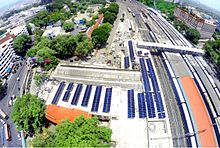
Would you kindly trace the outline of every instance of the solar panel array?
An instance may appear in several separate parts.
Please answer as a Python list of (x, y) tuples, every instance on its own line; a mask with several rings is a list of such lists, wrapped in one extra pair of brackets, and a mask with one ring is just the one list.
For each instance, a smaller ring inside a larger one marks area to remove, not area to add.
[(141, 70), (142, 75), (143, 79), (144, 87), (145, 92), (149, 92), (151, 89), (149, 79), (147, 75), (148, 75), (147, 72), (145, 63), (143, 58), (141, 58), (139, 59)]
[(65, 86), (65, 82), (61, 82), (55, 95), (53, 99), (51, 104), (57, 104), (61, 94)]
[(125, 68), (129, 68), (130, 66), (129, 61), (129, 57), (127, 56), (125, 57), (124, 58), (124, 64)]
[(144, 96), (144, 93), (138, 93), (138, 102), (139, 114), (139, 118), (146, 118), (147, 114), (146, 116), (146, 108)]
[(78, 84), (74, 95), (71, 103), (73, 105), (77, 105), (81, 91), (82, 91), (82, 84)]
[(146, 95), (146, 99), (148, 111), (148, 116), (149, 118), (153, 118), (156, 117), (156, 113), (154, 105), (153, 97), (151, 92), (147, 92)]
[(150, 75), (152, 82), (153, 87), (155, 95), (156, 96), (154, 96), (157, 108), (158, 116), (160, 118), (165, 118), (164, 108), (161, 95), (159, 87), (155, 73), (155, 71), (154, 71), (152, 63), (150, 59), (146, 59), (146, 60), (148, 67)]
[(68, 102), (70, 95), (70, 91), (66, 91), (64, 95), (62, 100), (66, 102)]
[(98, 112), (98, 109), (101, 95), (102, 87), (103, 86), (97, 86), (95, 92), (95, 94), (93, 102), (91, 111), (96, 112)]
[(74, 86), (72, 82), (68, 84), (68, 86), (66, 90), (68, 91), (72, 91), (73, 87)]
[(110, 112), (111, 101), (112, 93), (112, 88), (106, 88), (105, 96), (104, 103), (103, 112), (107, 113)]
[(134, 53), (133, 44), (131, 40), (129, 40), (128, 43), (129, 50), (131, 62), (134, 62), (135, 60)]
[(62, 100), (66, 102), (68, 102), (70, 95), (71, 90), (72, 91), (74, 85), (72, 84), (74, 83), (69, 83), (68, 85), (65, 93)]
[(135, 116), (135, 111), (134, 96), (134, 90), (132, 89), (133, 90), (128, 90), (128, 95), (127, 93), (128, 97), (128, 118), (134, 118)]
[(81, 106), (87, 107), (88, 105), (89, 100), (91, 93), (92, 89), (92, 85), (87, 85), (84, 96), (82, 102)]

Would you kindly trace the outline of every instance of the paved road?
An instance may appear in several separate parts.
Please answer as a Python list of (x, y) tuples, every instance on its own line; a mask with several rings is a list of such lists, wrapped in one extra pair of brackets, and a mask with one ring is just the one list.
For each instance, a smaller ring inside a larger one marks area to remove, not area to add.
[[(11, 107), (8, 107), (8, 103), (12, 95), (20, 96), (22, 91), (17, 89), (21, 87), (21, 86), (24, 81), (26, 73), (27, 73), (27, 67), (25, 63), (26, 62), (20, 61), (22, 62), (16, 62), (19, 63), (19, 67), (19, 68), (16, 73), (11, 75), (9, 79), (7, 80), (8, 86), (7, 91), (7, 95), (1, 100), (0, 101), (0, 107), (8, 116), (9, 114), (9, 118), (8, 120), (4, 120), (10, 125), (11, 134), (12, 136), (12, 140), (6, 143), (4, 146), (9, 147), (21, 147), (21, 143), (20, 132), (17, 132), (15, 128), (15, 126), (12, 121), (10, 115), (11, 111)], [(17, 81), (17, 77), (21, 78), (20, 79), (20, 81)], [(2, 125), (2, 123), (0, 123), (0, 128)], [(2, 142), (1, 141), (0, 146), (2, 146)], [(20, 63), (22, 63), (22, 67), (20, 64)]]

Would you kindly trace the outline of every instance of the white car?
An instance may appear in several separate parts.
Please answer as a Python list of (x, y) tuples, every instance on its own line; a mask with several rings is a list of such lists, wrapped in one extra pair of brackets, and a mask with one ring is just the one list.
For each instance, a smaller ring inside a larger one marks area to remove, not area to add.
[(21, 80), (19, 79), (21, 78), (17, 77), (17, 81)]

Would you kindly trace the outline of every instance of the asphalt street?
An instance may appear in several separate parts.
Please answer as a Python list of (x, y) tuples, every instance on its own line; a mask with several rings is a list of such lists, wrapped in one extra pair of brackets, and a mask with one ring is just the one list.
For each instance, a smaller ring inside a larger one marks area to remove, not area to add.
[[(6, 147), (21, 147), (21, 143), (20, 132), (16, 131), (16, 129), (14, 124), (12, 121), (10, 116), (11, 112), (11, 107), (8, 106), (8, 103), (11, 98), (12, 95), (15, 95), (16, 97), (22, 95), (21, 91), (23, 91), (20, 89), (20, 90), (17, 88), (22, 88), (21, 87), (25, 79), (25, 76), (27, 72), (27, 66), (25, 63), (25, 61), (19, 61), (19, 67), (16, 73), (10, 75), (8, 81), (7, 79), (8, 86), (7, 91), (7, 95), (1, 100), (0, 101), (0, 108), (9, 116), (9, 120), (3, 120), (10, 125), (11, 136), (12, 136), (11, 141), (6, 141), (5, 145), (4, 146)], [(2, 141), (1, 140), (0, 146), (3, 146), (2, 143)], [(18, 82), (17, 79), (19, 76), (20, 80)], [(2, 123), (0, 123), (0, 128), (2, 125)], [(22, 67), (21, 65), (20, 63), (22, 63)]]

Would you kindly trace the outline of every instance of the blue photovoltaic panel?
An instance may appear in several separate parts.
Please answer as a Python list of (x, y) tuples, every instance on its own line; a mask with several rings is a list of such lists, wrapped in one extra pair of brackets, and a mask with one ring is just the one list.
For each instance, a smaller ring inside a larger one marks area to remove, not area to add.
[(150, 74), (150, 75), (152, 82), (153, 87), (155, 94), (155, 99), (157, 110), (159, 119), (160, 118), (165, 118), (164, 108), (162, 98), (159, 87), (155, 72), (151, 61), (152, 60), (148, 59), (146, 61), (147, 63)]
[(67, 89), (65, 90), (70, 91), (72, 91), (74, 85), (72, 84), (74, 83), (69, 83)]
[(166, 116), (165, 117), (165, 112), (161, 112), (163, 113), (158, 113), (158, 118), (161, 119), (165, 118)]
[(131, 62), (134, 62), (135, 60), (134, 53), (133, 44), (131, 40), (129, 40), (128, 43), (129, 50)]
[(143, 58), (140, 58), (139, 60), (140, 64), (140, 68), (142, 75), (144, 87), (145, 92), (149, 92), (151, 89), (149, 80), (147, 72), (145, 63)]
[(89, 99), (91, 94), (92, 86), (93, 85), (87, 85), (83, 99), (81, 106), (87, 107), (88, 105)]
[(94, 112), (98, 112), (98, 109), (101, 95), (102, 87), (103, 86), (97, 86), (95, 92), (94, 98), (91, 111)]
[(124, 64), (125, 68), (129, 68), (130, 66), (129, 61), (129, 57), (127, 56), (128, 57), (124, 57)]
[(105, 98), (104, 103), (103, 112), (107, 113), (110, 112), (111, 101), (112, 93), (112, 88), (106, 88)]
[(82, 84), (78, 84), (74, 95), (71, 103), (73, 105), (77, 105), (80, 95), (80, 94), (82, 90)]
[(158, 93), (155, 93), (155, 99), (158, 113), (159, 112), (163, 112), (164, 110), (163, 103), (162, 102), (162, 98), (160, 92), (156, 92)]
[(155, 72), (153, 68), (153, 66), (150, 60), (151, 59), (148, 59), (146, 60), (150, 74), (151, 80), (152, 78), (153, 87), (155, 92), (160, 91), (159, 88), (159, 86), (157, 81)]
[(51, 104), (57, 104), (57, 103), (62, 92), (64, 88), (65, 84), (65, 82), (61, 82), (55, 95), (53, 99)]
[(144, 93), (138, 93), (138, 102), (139, 114), (139, 118), (146, 118), (147, 114), (146, 116), (146, 107), (145, 102)]
[(152, 118), (156, 117), (155, 109), (153, 99), (152, 93), (151, 92), (147, 92), (149, 93), (146, 93), (146, 98), (148, 113), (148, 118)]
[(134, 90), (132, 89), (133, 90), (128, 90), (128, 118), (134, 118), (135, 116), (135, 111), (134, 96)]
[(64, 95), (62, 100), (66, 102), (68, 102), (70, 95), (70, 91), (66, 91)]

